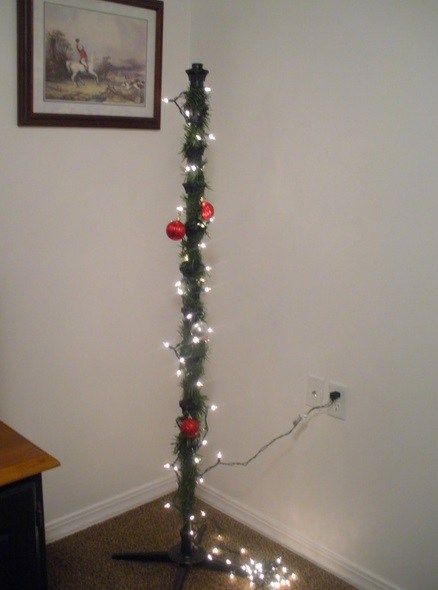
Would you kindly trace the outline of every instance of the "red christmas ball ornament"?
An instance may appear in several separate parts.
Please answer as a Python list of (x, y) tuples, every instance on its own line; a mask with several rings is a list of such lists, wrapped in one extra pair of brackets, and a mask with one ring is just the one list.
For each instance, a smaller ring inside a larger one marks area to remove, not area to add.
[(166, 228), (166, 232), (168, 237), (173, 240), (181, 240), (186, 235), (186, 230), (185, 226), (182, 222), (178, 220), (174, 220), (169, 223)]
[(211, 203), (207, 201), (203, 201), (201, 205), (201, 214), (204, 221), (210, 221), (211, 219), (214, 215), (214, 207)]
[(192, 439), (197, 437), (199, 433), (200, 427), (198, 420), (191, 418), (184, 418), (179, 424), (180, 431), (183, 436), (187, 438)]

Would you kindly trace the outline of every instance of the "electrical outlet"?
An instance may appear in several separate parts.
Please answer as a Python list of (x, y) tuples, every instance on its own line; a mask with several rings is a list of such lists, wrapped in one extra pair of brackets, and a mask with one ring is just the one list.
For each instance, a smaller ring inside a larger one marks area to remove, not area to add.
[(329, 393), (333, 391), (338, 391), (341, 395), (328, 410), (328, 415), (342, 420), (346, 420), (346, 406), (347, 390), (345, 386), (335, 382), (331, 382), (328, 384), (329, 390), (328, 388)]
[(322, 405), (324, 396), (324, 380), (318, 377), (311, 375), (308, 376), (306, 399), (306, 404), (313, 407), (314, 406)]

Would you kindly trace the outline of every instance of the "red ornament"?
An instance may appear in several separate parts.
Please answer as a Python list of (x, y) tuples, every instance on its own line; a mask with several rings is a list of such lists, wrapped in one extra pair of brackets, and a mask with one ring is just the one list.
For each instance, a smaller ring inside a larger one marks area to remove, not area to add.
[(173, 240), (181, 240), (186, 235), (186, 230), (185, 226), (182, 222), (178, 220), (174, 220), (169, 223), (166, 228), (166, 232), (168, 237)]
[(196, 438), (198, 436), (200, 427), (198, 420), (191, 418), (184, 418), (179, 424), (180, 431), (183, 436), (190, 439)]
[(210, 221), (211, 219), (214, 215), (214, 207), (211, 203), (207, 201), (203, 201), (201, 205), (201, 214), (204, 221)]

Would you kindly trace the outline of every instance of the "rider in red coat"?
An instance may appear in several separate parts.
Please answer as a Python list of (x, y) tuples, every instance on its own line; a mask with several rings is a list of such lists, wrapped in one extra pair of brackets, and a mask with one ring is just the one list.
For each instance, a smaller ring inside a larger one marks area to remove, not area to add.
[(83, 44), (81, 43), (79, 38), (78, 38), (74, 41), (76, 41), (76, 47), (79, 54), (79, 63), (80, 63), (84, 66), (86, 71), (88, 72), (89, 70), (88, 57), (87, 53)]

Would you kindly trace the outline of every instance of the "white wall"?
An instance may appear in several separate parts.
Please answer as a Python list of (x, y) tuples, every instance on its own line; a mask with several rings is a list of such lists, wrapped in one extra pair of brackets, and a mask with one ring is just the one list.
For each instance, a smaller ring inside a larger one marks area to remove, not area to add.
[[(18, 128), (16, 124), (16, 35), (15, 0), (2, 0), (0, 7), (0, 184), (1, 188), (0, 279), (0, 417), (59, 458), (63, 466), (45, 476), (47, 520), (51, 520), (163, 476), (161, 464), (168, 457), (177, 397), (171, 361), (162, 351), (161, 341), (176, 332), (178, 303), (171, 307), (176, 269), (175, 248), (164, 235), (164, 226), (172, 216), (180, 192), (179, 143), (181, 120), (173, 108), (163, 113), (162, 131), (37, 128)], [(164, 89), (172, 95), (187, 83), (184, 71), (189, 62), (189, 2), (179, 0), (165, 0)]]
[(402, 588), (432, 590), (438, 586), (436, 551), (438, 499), (436, 425), (438, 417), (437, 387), (438, 279), (436, 256), (438, 249), (437, 159), (437, 58), (438, 4), (434, 1), (327, 0), (323, 2), (288, 0), (192, 0), (192, 57), (211, 69), (213, 124), (218, 140), (209, 161), (217, 214), (209, 256), (215, 263), (214, 288), (208, 303), (217, 329), (211, 362), (209, 391), (222, 408), (212, 422), (212, 448), (221, 448), (226, 458), (243, 458), (274, 434), (285, 429), (303, 405), (307, 374), (313, 373), (345, 383), (352, 394), (346, 423), (320, 415), (300, 436), (278, 445), (245, 471), (218, 469), (207, 482), (222, 492), (284, 524), (301, 536), (328, 548)]

